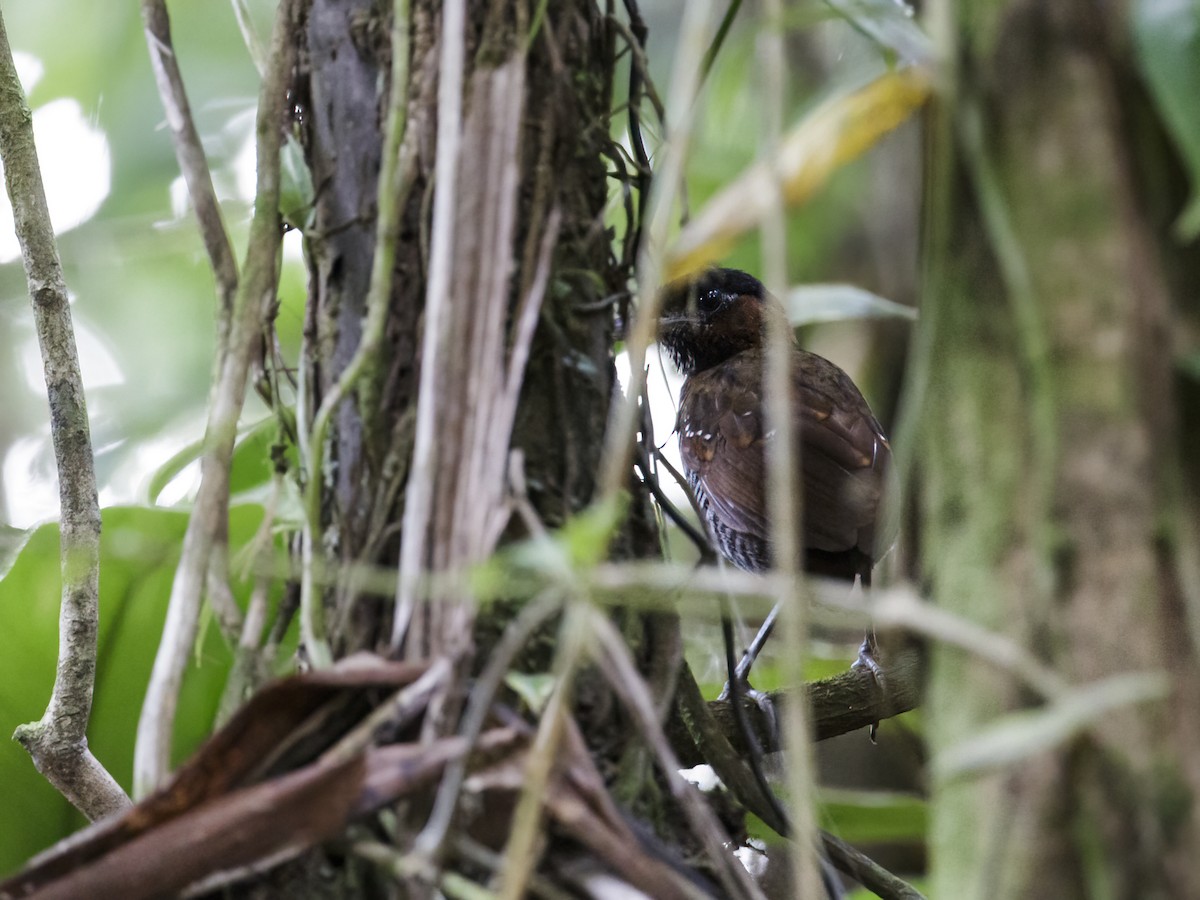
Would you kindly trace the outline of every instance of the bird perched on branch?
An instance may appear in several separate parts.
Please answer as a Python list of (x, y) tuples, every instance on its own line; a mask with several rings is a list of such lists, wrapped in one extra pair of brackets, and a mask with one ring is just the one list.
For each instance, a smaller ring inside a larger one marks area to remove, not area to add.
[[(754, 277), (734, 269), (710, 269), (696, 277), (667, 286), (660, 318), (659, 340), (685, 376), (676, 426), (684, 469), (710, 533), (722, 556), (742, 570), (765, 571), (773, 564), (769, 521), (767, 448), (774, 436), (766, 424), (764, 368), (770, 320), (785, 321), (784, 307)], [(891, 453), (887, 438), (860, 391), (842, 369), (822, 357), (795, 347), (791, 348), (790, 410), (797, 437), (796, 481), (802, 490), (797, 554), (807, 573), (869, 584), (873, 565), (895, 540), (895, 519), (886, 515)], [(869, 642), (865, 642), (859, 659), (878, 676)]]

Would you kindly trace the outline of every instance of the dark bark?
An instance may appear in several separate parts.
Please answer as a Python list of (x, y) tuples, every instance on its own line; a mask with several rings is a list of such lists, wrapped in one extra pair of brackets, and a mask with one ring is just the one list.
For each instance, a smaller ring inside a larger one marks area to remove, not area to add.
[[(613, 363), (614, 307), (602, 301), (626, 291), (632, 261), (615, 261), (604, 215), (608, 186), (604, 160), (608, 145), (615, 44), (602, 10), (590, 0), (573, 0), (549, 6), (526, 53), (524, 118), (521, 124), (517, 221), (509, 295), (510, 315), (535, 278), (539, 247), (552, 211), (561, 217), (547, 288), (522, 390), (511, 446), (522, 452), (528, 497), (545, 526), (556, 527), (591, 501), (615, 379)], [(359, 342), (372, 260), (382, 120), (389, 61), (388, 22), (376, 3), (313, 1), (307, 24), (307, 54), (297, 82), (305, 147), (316, 193), (314, 221), (306, 236), (311, 281), (306, 333), (313, 409), (337, 379)], [(436, 157), (436, 103), (441, 3), (419, 0), (413, 4), (407, 141), (417, 148), (395, 262), (395, 278), (387, 331), (388, 371), (374, 392), (343, 402), (335, 420), (325, 484), (326, 555), (336, 560), (395, 567), (411, 440), (429, 248), (433, 170)], [(466, 86), (475, 73), (504, 62), (529, 32), (529, 22), (505, 5), (468, 4)], [(383, 644), (390, 632), (390, 601), (363, 601), (349, 585), (327, 594), (332, 643), (338, 655)], [(585, 676), (580, 689), (580, 706), (589, 713), (588, 737), (615, 761), (627, 742), (627, 732), (602, 681)], [(645, 504), (639, 501), (615, 548), (621, 554), (657, 552), (657, 535)], [(513, 605), (500, 603), (479, 618), (476, 627), (477, 659), (481, 661), (513, 613)], [(544, 666), (553, 646), (536, 640), (527, 664)], [(473, 258), (456, 259), (456, 280), (467, 286)], [(373, 408), (362, 408), (363, 396), (375, 397)], [(469, 87), (464, 115), (471, 115)]]

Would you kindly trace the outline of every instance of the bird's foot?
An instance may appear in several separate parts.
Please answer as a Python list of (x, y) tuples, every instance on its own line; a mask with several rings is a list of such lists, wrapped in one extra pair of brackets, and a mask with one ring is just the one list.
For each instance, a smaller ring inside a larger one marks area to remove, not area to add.
[(730, 683), (726, 683), (718, 699), (724, 701), (737, 702), (739, 698), (749, 699), (759, 709), (766, 727), (765, 733), (768, 739), (768, 753), (772, 749), (776, 749), (780, 746), (778, 712), (768, 693), (753, 688), (748, 680), (739, 680), (738, 689), (734, 690)]
[(754, 689), (747, 684), (745, 694), (749, 699), (753, 701), (760, 711), (766, 724), (770, 747), (776, 749), (780, 747), (780, 735), (777, 709), (767, 693)]
[[(885, 671), (877, 659), (878, 650), (873, 633), (868, 633), (859, 648), (857, 658), (850, 668), (856, 670), (864, 670), (870, 674), (877, 687), (881, 690), (885, 687)], [(878, 720), (869, 725), (869, 738), (872, 744), (877, 744)]]
[(857, 660), (851, 665), (851, 669), (863, 669), (870, 673), (876, 683), (882, 688), (885, 683), (885, 673), (883, 668), (876, 658), (878, 651), (873, 635), (868, 635), (859, 646)]

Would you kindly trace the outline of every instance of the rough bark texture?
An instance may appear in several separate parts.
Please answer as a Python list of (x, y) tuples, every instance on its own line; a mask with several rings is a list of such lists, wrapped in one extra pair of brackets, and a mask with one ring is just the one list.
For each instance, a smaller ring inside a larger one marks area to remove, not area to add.
[[(464, 114), (470, 120), (475, 76), (508, 61), (521, 40), (535, 34), (526, 51), (515, 230), (508, 294), (510, 319), (536, 277), (542, 240), (553, 211), (561, 217), (545, 295), (516, 415), (511, 446), (523, 454), (525, 488), (538, 515), (548, 528), (559, 525), (591, 501), (615, 378), (612, 356), (615, 316), (610, 302), (627, 288), (631, 261), (616, 262), (604, 213), (608, 190), (604, 156), (608, 143), (616, 33), (593, 0), (571, 0), (547, 6), (535, 32), (529, 29), (534, 3), (523, 11), (505, 4), (468, 2)], [(309, 402), (314, 409), (343, 369), (360, 338), (364, 294), (370, 275), (383, 109), (390, 56), (388, 18), (376, 3), (313, 0), (307, 23), (305, 55), (296, 80), (302, 139), (316, 192), (315, 220), (306, 235), (311, 281), (306, 332)], [(437, 86), (442, 6), (432, 0), (413, 1), (407, 143), (417, 150), (398, 243), (386, 349), (387, 373), (375, 387), (373, 408), (364, 408), (362, 390), (335, 417), (325, 489), (326, 554), (330, 559), (394, 567), (412, 443), (429, 254), (437, 123)], [(348, 581), (326, 595), (332, 642), (337, 655), (382, 645), (391, 633), (391, 603), (361, 597)], [(628, 731), (602, 682), (587, 675), (578, 687), (579, 712), (590, 743), (614, 764), (628, 743)], [(658, 551), (657, 534), (643, 502), (636, 501), (630, 527), (623, 530), (614, 552), (625, 555)], [(469, 296), (482, 277), (460, 209), (460, 228), (469, 243), (456, 249), (452, 297)], [(646, 624), (635, 614), (626, 629), (643, 660), (679, 658), (650, 648), (653, 640), (670, 643), (672, 628)], [(477, 656), (482, 659), (514, 611), (501, 602), (476, 621)], [(541, 640), (525, 662), (544, 669), (553, 646)], [(478, 364), (462, 346), (451, 366)], [(472, 448), (442, 446), (442, 461)], [(479, 174), (466, 159), (462, 171), (469, 182)], [(434, 498), (446, 515), (445, 496), (439, 487)], [(507, 457), (504, 446), (488, 446), (486, 452)]]
[[(548, 525), (555, 525), (590, 501), (602, 433), (615, 379), (611, 361), (613, 310), (596, 302), (623, 289), (629, 274), (615, 265), (602, 215), (607, 192), (602, 150), (607, 141), (612, 74), (612, 35), (594, 4), (574, 1), (549, 10), (529, 50), (512, 298), (520, 297), (533, 279), (538, 241), (551, 208), (559, 208), (563, 217), (548, 290), (527, 373), (512, 446), (523, 450), (530, 498)], [(386, 89), (388, 23), (375, 4), (314, 1), (309, 16), (306, 66), (298, 80), (306, 148), (317, 196), (314, 225), (307, 237), (312, 281), (308, 321), (309, 359), (317, 400), (340, 373), (358, 341), (370, 268), (381, 127), (381, 92)], [(328, 505), (330, 551), (339, 559), (394, 564), (396, 541), (387, 523), (398, 521), (411, 435), (429, 235), (429, 216), (436, 133), (435, 107), (440, 3), (413, 3), (409, 132), (419, 150), (396, 257), (396, 280), (388, 330), (388, 371), (375, 409), (364, 410), (347, 401), (335, 423)], [(356, 604), (352, 589), (343, 587), (335, 598), (335, 642), (344, 650), (375, 643), (385, 630), (377, 604)], [(486, 4), (469, 4), (468, 59), (480, 56)]]
[[(1162, 532), (1164, 487), (1179, 469), (1169, 338), (1171, 295), (1168, 273), (1181, 262), (1160, 226), (1163, 204), (1134, 159), (1160, 172), (1174, 168), (1151, 121), (1129, 121), (1140, 91), (1124, 46), (1111, 36), (1128, 33), (1115, 8), (1081, 0), (1047, 5), (1021, 0), (981, 17), (963, 15), (962, 100), (956, 130), (960, 153), (948, 244), (934, 249), (947, 261), (937, 295), (931, 356), (937, 363), (924, 438), (927, 566), (938, 602), (1019, 639), (1079, 685), (1122, 672), (1167, 669), (1174, 689), (1169, 704), (1124, 709), (1069, 745), (988, 776), (935, 786), (933, 897), (1187, 897), (1197, 894), (1195, 793), (1200, 786), (1193, 749), (1200, 738), (1195, 648), (1185, 637), (1173, 535)], [(930, 737), (936, 751), (964, 738), (1001, 711), (1028, 701), (1016, 687), (955, 650), (934, 652), (929, 700)], [(989, 125), (978, 144), (970, 138), (972, 103)]]

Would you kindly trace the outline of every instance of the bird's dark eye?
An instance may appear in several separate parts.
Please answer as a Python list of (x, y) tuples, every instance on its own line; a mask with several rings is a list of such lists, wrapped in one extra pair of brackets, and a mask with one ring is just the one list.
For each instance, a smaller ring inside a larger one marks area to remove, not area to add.
[(709, 313), (715, 312), (725, 305), (727, 298), (727, 294), (723, 291), (719, 289), (712, 289), (700, 295), (698, 302), (698, 307), (701, 311)]

